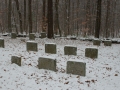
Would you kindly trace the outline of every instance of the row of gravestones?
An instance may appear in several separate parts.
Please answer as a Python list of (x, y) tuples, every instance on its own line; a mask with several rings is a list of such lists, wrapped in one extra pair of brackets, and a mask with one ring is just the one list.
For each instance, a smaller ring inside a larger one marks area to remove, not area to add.
[[(103, 41), (105, 46), (111, 46), (112, 45), (112, 41), (110, 40), (106, 40), (104, 41)], [(96, 40), (93, 40), (93, 45), (97, 45), (100, 46), (101, 42), (102, 41), (98, 39), (94, 39)], [(30, 33), (29, 36), (29, 40), (35, 40), (36, 37), (34, 33)], [(40, 38), (45, 38), (46, 37), (46, 33), (44, 32), (42, 32)], [(11, 38), (14, 39), (15, 39), (17, 35), (15, 34), (17, 33), (11, 33)]]
[[(79, 62), (69, 61), (67, 63), (67, 67), (66, 69), (68, 70), (66, 70), (69, 75), (69, 73), (83, 76), (87, 75), (86, 74), (86, 63)], [(54, 59), (42, 57), (40, 59), (39, 57), (38, 64), (38, 68), (41, 69), (46, 69), (56, 71), (56, 60)], [(97, 58), (98, 56), (98, 49), (94, 48), (86, 48), (85, 51), (85, 56), (88, 57), (93, 58)], [(71, 46), (66, 45), (64, 48), (64, 54), (67, 55), (77, 55), (77, 47)], [(52, 43), (48, 44), (45, 44), (45, 53), (57, 54), (56, 53), (56, 44)], [(37, 47), (37, 43), (36, 43), (33, 41), (29, 41), (26, 43), (27, 51), (38, 51)], [(21, 58), (14, 56), (13, 56), (11, 60), (12, 63), (15, 63), (19, 65), (20, 67), (21, 65)], [(0, 47), (4, 47), (4, 39), (0, 39)], [(98, 40), (94, 40), (93, 44), (96, 45), (100, 45), (100, 41)], [(108, 43), (105, 45), (110, 46), (111, 45), (107, 45), (110, 44), (108, 40)], [(105, 44), (105, 42), (103, 43)]]
[[(68, 60), (66, 70), (67, 74), (74, 74), (75, 75), (86, 76), (86, 63), (81, 62), (69, 61)], [(48, 58), (44, 57), (40, 57), (38, 60), (38, 65), (36, 66), (40, 69), (44, 69), (54, 71), (56, 72), (57, 71), (56, 66), (56, 59)], [(21, 66), (21, 57), (13, 56), (11, 58), (11, 63), (14, 63), (20, 66)]]
[[(31, 40), (35, 40), (36, 37), (34, 33), (30, 33), (29, 36), (30, 41)], [(12, 39), (16, 39), (17, 35), (16, 33), (11, 33), (11, 37)], [(44, 32), (42, 32), (40, 36), (40, 38), (46, 38), (46, 33)]]

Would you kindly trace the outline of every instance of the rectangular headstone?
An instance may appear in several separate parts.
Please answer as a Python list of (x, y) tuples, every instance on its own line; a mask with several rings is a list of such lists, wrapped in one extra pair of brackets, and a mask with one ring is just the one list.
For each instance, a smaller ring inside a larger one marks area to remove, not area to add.
[(107, 40), (105, 41), (104, 42), (104, 46), (111, 46), (112, 45), (112, 41), (111, 40)]
[(12, 39), (16, 39), (17, 36), (16, 33), (11, 33), (11, 37)]
[(0, 41), (0, 47), (4, 48), (4, 39), (1, 38)]
[(101, 42), (99, 39), (95, 39), (94, 41), (93, 39), (93, 45), (95, 45), (100, 46)]
[(64, 55), (77, 55), (77, 47), (66, 45), (64, 48)]
[(56, 54), (56, 44), (52, 43), (48, 43), (50, 44), (45, 44), (45, 53), (47, 53)]
[(94, 48), (86, 48), (85, 51), (85, 56), (93, 59), (96, 58), (98, 58), (98, 49)]
[(34, 33), (30, 33), (29, 36), (29, 40), (35, 40), (35, 34)]
[(71, 74), (83, 76), (86, 76), (86, 63), (81, 62), (69, 61), (67, 63), (67, 74)]
[(39, 38), (46, 38), (46, 33), (45, 32), (41, 32), (41, 37)]
[(38, 46), (36, 42), (32, 41), (27, 41), (27, 46), (26, 44), (27, 51), (38, 51)]
[(14, 63), (20, 66), (21, 66), (21, 57), (13, 56), (11, 58), (11, 63)]
[(41, 57), (40, 57), (38, 61), (38, 68), (41, 69), (45, 69), (49, 70), (56, 71), (56, 60), (51, 58)]

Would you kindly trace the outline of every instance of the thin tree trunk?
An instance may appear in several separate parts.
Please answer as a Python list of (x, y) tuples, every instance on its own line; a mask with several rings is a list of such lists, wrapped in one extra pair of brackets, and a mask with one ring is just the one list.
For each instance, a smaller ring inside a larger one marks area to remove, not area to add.
[(97, 0), (97, 13), (96, 20), (95, 33), (95, 37), (98, 38), (99, 38), (100, 29), (101, 23), (101, 4), (102, 0)]
[(48, 38), (53, 38), (54, 37), (53, 32), (53, 1), (52, 0), (48, 0), (48, 35), (47, 33), (48, 37), (47, 35)]
[(29, 33), (32, 33), (32, 0), (28, 0), (28, 17), (29, 29)]
[(11, 21), (11, 15), (12, 7), (11, 3), (12, 5), (12, 0), (9, 0), (8, 11), (8, 30), (9, 28), (8, 32), (11, 33), (12, 32)]
[(14, 0), (16, 4), (18, 14), (19, 18), (20, 28), (20, 33), (22, 34), (23, 33), (22, 22), (22, 15), (20, 11), (19, 3), (18, 0)]

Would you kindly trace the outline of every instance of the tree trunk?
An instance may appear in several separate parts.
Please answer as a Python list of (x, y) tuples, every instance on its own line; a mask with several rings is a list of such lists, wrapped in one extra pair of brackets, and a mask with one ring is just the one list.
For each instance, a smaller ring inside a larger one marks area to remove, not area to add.
[(96, 20), (95, 33), (95, 37), (98, 38), (99, 38), (100, 29), (101, 23), (101, 4), (102, 0), (97, 0), (97, 13)]
[(29, 29), (29, 33), (32, 33), (32, 0), (28, 0), (28, 17)]
[(11, 21), (11, 14), (12, 8), (11, 3), (12, 5), (12, 0), (9, 0), (8, 11), (8, 30), (9, 28), (8, 32), (11, 33), (12, 32)]
[(20, 33), (22, 34), (23, 33), (22, 22), (22, 15), (20, 11), (19, 4), (18, 0), (14, 0), (16, 4), (18, 14), (19, 18), (20, 28)]
[(58, 30), (60, 35), (61, 37), (61, 32), (59, 24), (59, 17), (58, 10), (59, 0), (55, 0), (55, 29), (54, 27), (55, 34), (58, 34)]
[(53, 32), (53, 1), (52, 0), (48, 0), (48, 32), (47, 37), (49, 38), (53, 38), (54, 37)]

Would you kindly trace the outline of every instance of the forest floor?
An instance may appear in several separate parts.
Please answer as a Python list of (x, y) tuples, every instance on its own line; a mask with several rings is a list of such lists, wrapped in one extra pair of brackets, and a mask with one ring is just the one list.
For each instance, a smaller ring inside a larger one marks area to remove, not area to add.
[[(35, 40), (38, 44), (38, 52), (27, 52), (26, 49), (26, 41), (28, 41), (28, 38), (24, 38), (10, 39), (10, 37), (0, 37), (5, 39), (5, 48), (0, 48), (0, 90), (120, 90), (120, 44), (112, 44), (111, 48), (110, 46), (106, 47), (102, 42), (101, 46), (94, 46), (92, 42), (87, 41), (75, 40), (55, 39), (42, 39), (38, 38)], [(67, 74), (66, 71), (66, 62), (70, 60), (74, 61), (85, 62), (86, 64), (86, 75), (85, 77), (76, 75)], [(57, 64), (57, 72), (42, 69), (38, 69), (37, 65), (38, 63), (38, 58), (42, 56), (45, 56), (52, 57), (56, 58)], [(87, 47), (96, 47), (98, 50), (98, 58), (96, 59), (92, 59), (85, 57), (85, 48), (89, 48)], [(67, 45), (72, 45), (77, 47), (77, 56), (69, 55), (71, 56), (65, 55), (64, 54), (64, 46)], [(49, 54), (45, 53), (45, 43), (56, 43), (57, 47), (57, 54)], [(11, 56), (20, 56), (22, 59), (22, 65), (21, 67), (15, 64), (11, 64)]]

